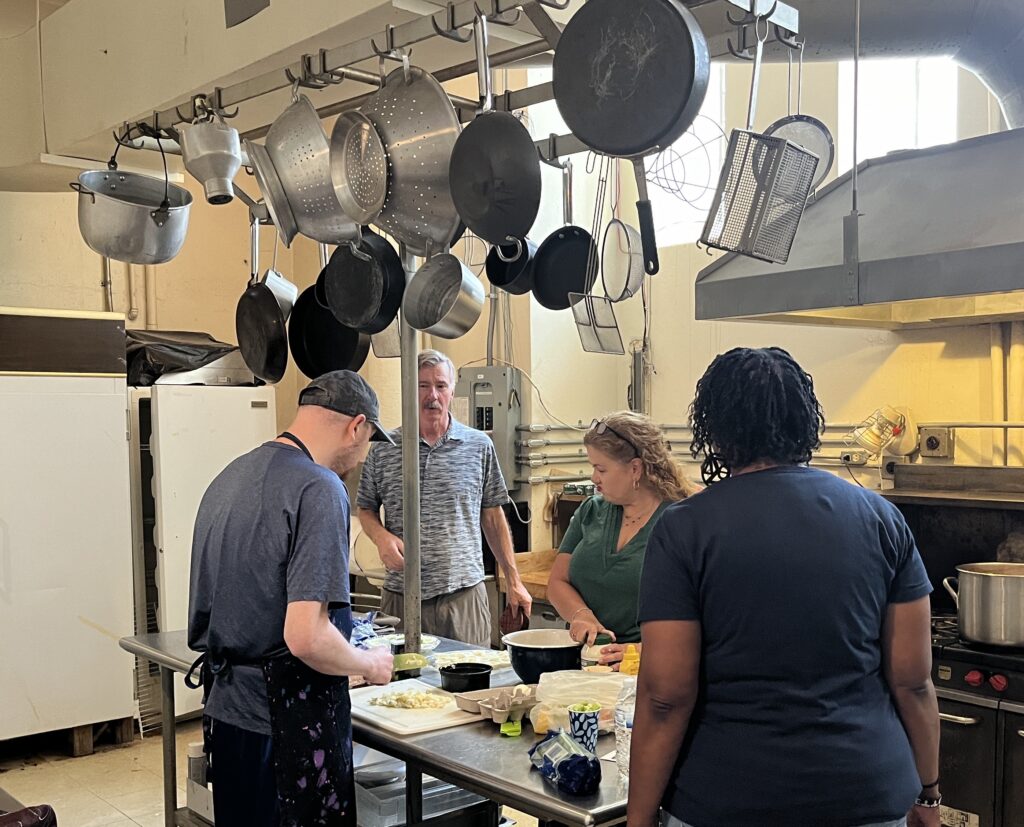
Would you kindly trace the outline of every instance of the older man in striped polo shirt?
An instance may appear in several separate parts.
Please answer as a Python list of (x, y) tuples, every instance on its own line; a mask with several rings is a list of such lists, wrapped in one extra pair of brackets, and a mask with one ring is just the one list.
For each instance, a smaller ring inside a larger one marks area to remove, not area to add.
[[(509, 584), (508, 600), (513, 609), (520, 605), (528, 616), (532, 601), (516, 569), (510, 529), (502, 507), (509, 498), (492, 442), (484, 433), (455, 421), (449, 410), (454, 391), (455, 369), (451, 361), (439, 351), (425, 350), (419, 356), (419, 451), (421, 486), (422, 631), (485, 647), (490, 646), (491, 618), (484, 582), (481, 529)], [(400, 427), (390, 434), (395, 444), (376, 443), (363, 468), (357, 498), (358, 515), (363, 529), (375, 544), (388, 573), (382, 593), (382, 611), (404, 618), (404, 563), (402, 497), (402, 433)]]

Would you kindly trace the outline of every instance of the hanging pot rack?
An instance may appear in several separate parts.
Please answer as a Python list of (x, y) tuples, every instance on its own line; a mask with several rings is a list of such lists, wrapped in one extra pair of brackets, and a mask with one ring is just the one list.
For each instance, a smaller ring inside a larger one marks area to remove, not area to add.
[[(355, 68), (355, 64), (374, 59), (396, 58), (416, 44), (437, 37), (459, 38), (458, 30), (472, 26), (478, 12), (499, 25), (515, 25), (524, 13), (541, 35), (537, 40), (493, 54), (489, 63), (495, 68), (554, 50), (562, 28), (549, 16), (547, 9), (564, 10), (571, 0), (467, 0), (447, 3), (436, 12), (399, 25), (387, 25), (383, 32), (338, 47), (304, 55), (290, 65), (226, 87), (215, 87), (211, 93), (200, 93), (167, 108), (123, 125), (124, 131), (141, 127), (173, 134), (178, 123), (190, 122), (209, 110), (231, 118), (241, 103), (297, 84), (312, 89), (323, 89), (349, 80), (377, 89), (381, 84), (379, 73)], [(775, 26), (776, 37), (783, 42), (798, 33), (798, 11), (780, 0), (706, 0), (721, 2), (750, 14), (761, 14)], [(494, 96), (494, 109), (511, 112), (554, 99), (552, 84), (548, 82)], [(570, 133), (536, 141), (540, 159), (553, 163), (559, 158), (589, 150), (587, 146)], [(374, 93), (370, 92), (316, 108), (320, 117), (329, 117), (358, 107)], [(476, 72), (476, 60), (469, 60), (431, 73), (440, 83)], [(468, 121), (476, 115), (477, 102), (452, 97), (461, 120)], [(245, 132), (241, 137), (256, 140), (266, 134), (269, 124)]]

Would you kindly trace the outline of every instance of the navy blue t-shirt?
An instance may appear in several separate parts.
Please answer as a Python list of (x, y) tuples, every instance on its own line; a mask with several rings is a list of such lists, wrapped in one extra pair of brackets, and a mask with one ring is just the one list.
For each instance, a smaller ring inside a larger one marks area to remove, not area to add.
[(770, 825), (850, 826), (902, 818), (921, 789), (912, 753), (883, 675), (881, 634), (888, 604), (914, 601), (932, 590), (911, 532), (897, 509), (878, 495), (820, 470), (799, 466), (783, 466), (726, 479), (666, 510), (649, 540), (641, 586), (639, 620), (697, 620), (702, 626), (700, 695), (663, 804), (669, 812), (695, 827), (766, 827)]
[(191, 649), (216, 652), (234, 662), (249, 662), (231, 667), (229, 676), (216, 678), (205, 707), (205, 715), (240, 728), (270, 736), (270, 714), (260, 659), (285, 652), (284, 621), (288, 602), (311, 601), (329, 604), (331, 621), (348, 638), (352, 629), (348, 567), (349, 497), (339, 475), (316, 463), (291, 444), (268, 442), (231, 462), (212, 482), (201, 501), (194, 528), (190, 580), (188, 641)]

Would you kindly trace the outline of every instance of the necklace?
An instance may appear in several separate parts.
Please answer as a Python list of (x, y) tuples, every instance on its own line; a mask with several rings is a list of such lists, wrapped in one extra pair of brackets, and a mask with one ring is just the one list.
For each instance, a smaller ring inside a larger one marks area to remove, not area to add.
[(625, 516), (625, 509), (623, 512), (623, 524), (629, 526), (635, 525), (647, 520), (658, 506), (656, 504), (653, 508), (649, 508), (637, 515), (632, 517)]

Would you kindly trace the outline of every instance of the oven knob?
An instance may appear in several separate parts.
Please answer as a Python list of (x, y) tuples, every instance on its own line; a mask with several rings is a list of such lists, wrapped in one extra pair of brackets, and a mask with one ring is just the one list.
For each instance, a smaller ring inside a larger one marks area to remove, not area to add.
[(989, 684), (996, 692), (1003, 692), (1007, 689), (1009, 681), (1007, 677), (1001, 674), (994, 674), (989, 679)]
[(980, 670), (970, 670), (964, 677), (964, 682), (973, 687), (980, 687), (984, 682), (984, 676)]

